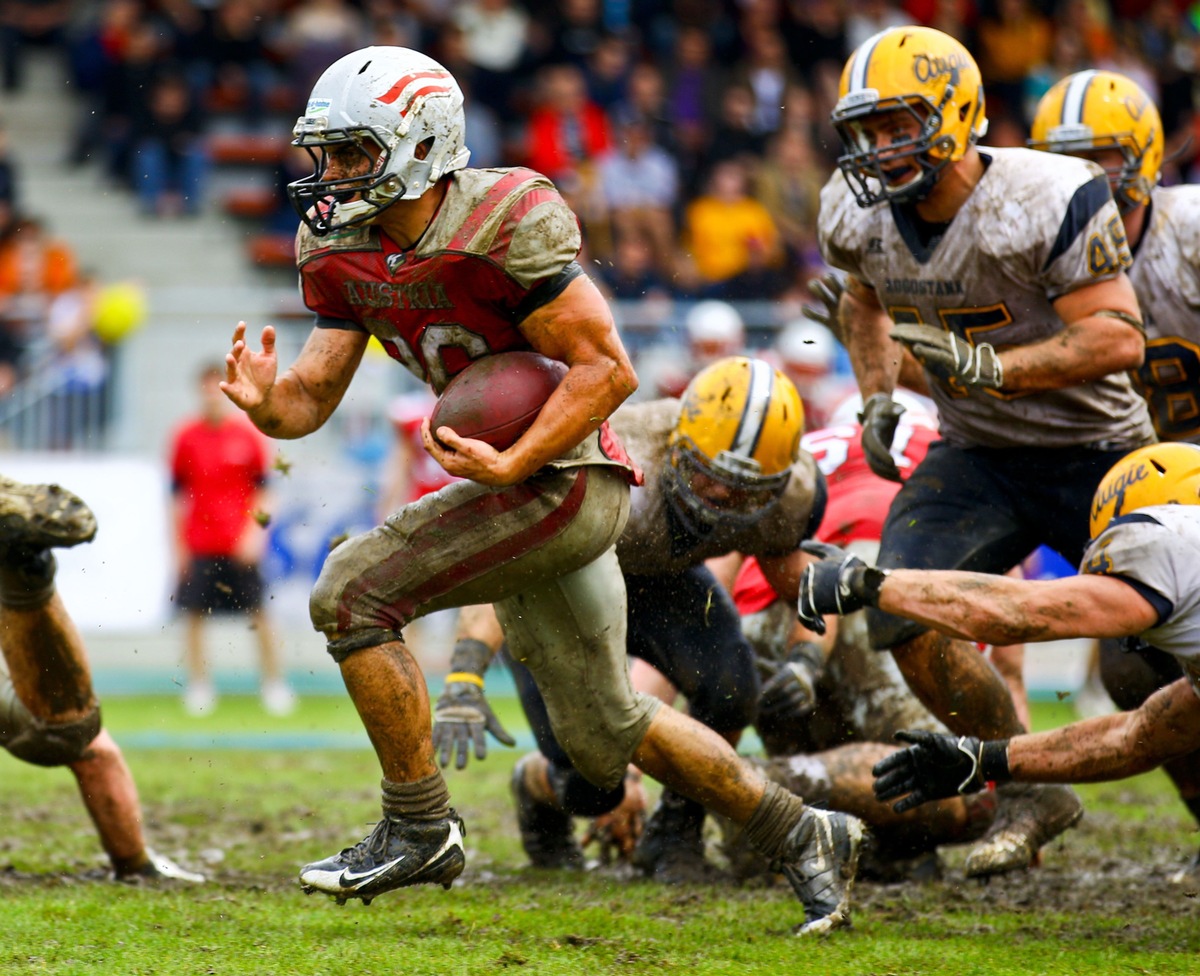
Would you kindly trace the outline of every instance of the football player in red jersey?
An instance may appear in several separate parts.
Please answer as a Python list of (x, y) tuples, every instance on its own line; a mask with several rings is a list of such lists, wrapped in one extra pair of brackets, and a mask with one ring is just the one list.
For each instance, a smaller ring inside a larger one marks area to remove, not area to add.
[(805, 932), (823, 932), (845, 923), (861, 825), (851, 817), (814, 810), (749, 766), (716, 734), (631, 688), (625, 662), (625, 592), (613, 545), (629, 513), (629, 486), (641, 477), (604, 421), (638, 382), (602, 296), (578, 266), (579, 224), (550, 181), (529, 169), (468, 169), (461, 90), (438, 62), (409, 49), (376, 46), (335, 61), (319, 78), (294, 132), (295, 144), (311, 149), (315, 173), (288, 188), (302, 220), (296, 247), (303, 296), (317, 325), (292, 367), (279, 374), (272, 327), (263, 330), (260, 350), (247, 345), (245, 323), (235, 329), (224, 389), (261, 430), (275, 437), (298, 438), (319, 428), (338, 406), (371, 337), (437, 392), (472, 360), (512, 349), (532, 349), (568, 365), (568, 373), (530, 429), (505, 452), (439, 427), (440, 446), (423, 424), (424, 447), (448, 472), (464, 479), (401, 508), (380, 525), (332, 551), (312, 592), (311, 610), (372, 741), (383, 771), (383, 817), (366, 840), (301, 870), (301, 886), (346, 901), (420, 883), (450, 884), (464, 868), (463, 828), (433, 754), (429, 702), (423, 676), (401, 639), (409, 620), (446, 607), (494, 602), (512, 653), (533, 672), (556, 729), (580, 771), (599, 786), (616, 786), (631, 759), (685, 795), (698, 796), (741, 825), (754, 845), (789, 877), (806, 910)]

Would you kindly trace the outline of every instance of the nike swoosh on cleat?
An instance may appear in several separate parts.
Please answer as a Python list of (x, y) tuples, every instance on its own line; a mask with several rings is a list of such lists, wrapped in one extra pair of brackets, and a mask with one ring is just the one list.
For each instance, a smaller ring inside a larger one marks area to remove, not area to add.
[(343, 886), (349, 886), (361, 880), (374, 877), (388, 870), (392, 867), (404, 860), (407, 855), (405, 854), (382, 865), (373, 868), (367, 871), (358, 873), (353, 872), (349, 869), (344, 870), (339, 880), (339, 884)]

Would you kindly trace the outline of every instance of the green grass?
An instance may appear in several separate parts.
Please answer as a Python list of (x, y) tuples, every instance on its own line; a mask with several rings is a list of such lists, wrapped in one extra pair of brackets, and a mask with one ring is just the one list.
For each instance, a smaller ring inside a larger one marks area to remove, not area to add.
[[(267, 719), (252, 698), (227, 697), (209, 720), (186, 719), (174, 698), (118, 698), (105, 701), (105, 721), (123, 746), (142, 793), (151, 843), (164, 852), (213, 876), (205, 886), (161, 889), (99, 881), (102, 856), (67, 770), (34, 768), (0, 755), (0, 909), (4, 916), (0, 974), (354, 974), (583, 973), (816, 973), (825, 974), (1194, 973), (1200, 970), (1200, 902), (1162, 879), (1197, 844), (1184, 810), (1161, 773), (1081, 790), (1089, 810), (1085, 825), (1047, 850), (1043, 869), (984, 885), (965, 881), (955, 868), (963, 852), (948, 851), (946, 880), (923, 885), (858, 887), (854, 929), (814, 943), (790, 936), (801, 910), (786, 886), (668, 888), (601, 870), (580, 875), (524, 869), (506, 785), (516, 751), (499, 748), (484, 762), (448, 775), (456, 804), (468, 823), (469, 871), (452, 891), (417, 889), (389, 894), (367, 907), (302, 896), (293, 880), (300, 865), (359, 839), (378, 814), (378, 770), (351, 704), (343, 697), (309, 698), (287, 719)], [(1036, 713), (1039, 727), (1070, 719), (1069, 706), (1040, 705)], [(525, 729), (514, 700), (495, 701), (511, 731)]]

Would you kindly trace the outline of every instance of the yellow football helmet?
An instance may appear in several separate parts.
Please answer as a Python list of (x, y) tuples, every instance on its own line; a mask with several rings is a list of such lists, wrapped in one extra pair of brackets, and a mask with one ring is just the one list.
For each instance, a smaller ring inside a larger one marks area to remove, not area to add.
[(668, 501), (687, 526), (704, 531), (716, 525), (742, 525), (754, 522), (780, 497), (788, 482), (792, 464), (797, 460), (804, 421), (802, 401), (790, 379), (761, 359), (729, 356), (710, 365), (694, 376), (682, 396), (679, 419), (669, 438), (669, 454), (663, 477)]
[(1200, 504), (1200, 445), (1184, 442), (1163, 442), (1137, 449), (1118, 461), (1103, 478), (1095, 493), (1090, 510), (1090, 527), (1092, 539), (1098, 537), (1114, 518), (1147, 506), (1166, 504)]
[(1109, 179), (1117, 205), (1123, 213), (1147, 203), (1152, 189), (1159, 181), (1164, 152), (1164, 136), (1159, 112), (1146, 92), (1131, 79), (1111, 71), (1087, 70), (1066, 76), (1048, 90), (1039, 102), (1032, 125), (1029, 146), (1038, 150), (1077, 155), (1112, 149), (1120, 151), (1124, 161), (1119, 170), (1109, 170)]
[[(980, 72), (972, 56), (955, 38), (933, 28), (909, 26), (886, 29), (865, 41), (848, 59), (841, 76), (838, 101), (830, 117), (846, 149), (837, 162), (861, 207), (888, 200), (915, 200), (928, 195), (943, 167), (962, 158), (969, 147), (986, 134), (987, 124)], [(903, 112), (917, 121), (918, 133), (911, 138), (891, 143), (881, 154), (861, 124), (867, 117), (889, 112)], [(903, 161), (917, 166), (913, 176), (898, 183), (884, 171)]]

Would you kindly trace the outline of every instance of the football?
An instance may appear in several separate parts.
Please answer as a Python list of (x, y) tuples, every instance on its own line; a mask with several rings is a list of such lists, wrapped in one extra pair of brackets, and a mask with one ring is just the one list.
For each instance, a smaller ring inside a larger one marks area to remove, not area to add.
[(482, 440), (500, 452), (511, 447), (533, 423), (540, 411), (569, 369), (566, 365), (531, 351), (515, 351), (488, 356), (477, 360), (453, 377), (440, 396), (430, 418), (430, 426), (436, 440), (436, 431), (444, 425), (463, 437)]

